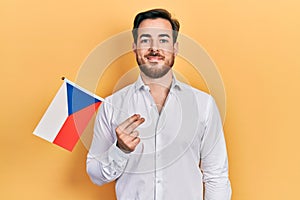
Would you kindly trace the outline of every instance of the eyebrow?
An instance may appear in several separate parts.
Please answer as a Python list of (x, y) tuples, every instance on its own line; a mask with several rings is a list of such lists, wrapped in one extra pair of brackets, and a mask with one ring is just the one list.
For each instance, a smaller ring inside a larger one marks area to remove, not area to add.
[(170, 38), (170, 35), (168, 34), (159, 34), (159, 37), (166, 37)]
[(146, 37), (151, 37), (151, 35), (149, 34), (141, 34), (139, 38)]
[[(139, 38), (146, 37), (150, 38), (152, 36), (149, 34), (141, 34)], [(159, 37), (166, 37), (170, 38), (170, 35), (168, 34), (159, 34)]]

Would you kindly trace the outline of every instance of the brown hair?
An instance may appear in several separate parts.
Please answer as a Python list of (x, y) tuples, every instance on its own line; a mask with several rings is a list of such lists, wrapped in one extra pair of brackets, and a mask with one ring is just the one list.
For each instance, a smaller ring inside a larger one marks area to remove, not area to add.
[(177, 39), (178, 33), (180, 26), (180, 24), (178, 20), (173, 18), (172, 17), (170, 13), (167, 10), (163, 9), (154, 9), (138, 13), (135, 18), (134, 20), (132, 34), (133, 34), (134, 42), (135, 44), (137, 41), (137, 37), (138, 35), (137, 30), (141, 22), (146, 19), (154, 19), (161, 18), (165, 19), (169, 21), (172, 27), (173, 31), (173, 43), (175, 43)]

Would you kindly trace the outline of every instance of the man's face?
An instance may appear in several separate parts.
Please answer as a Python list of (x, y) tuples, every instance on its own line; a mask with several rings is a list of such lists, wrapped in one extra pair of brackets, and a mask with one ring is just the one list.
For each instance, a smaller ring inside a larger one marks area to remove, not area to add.
[(149, 19), (143, 20), (139, 26), (138, 31), (138, 35), (136, 44), (134, 44), (134, 51), (136, 55), (136, 59), (142, 73), (143, 73), (150, 78), (154, 78), (154, 79), (162, 77), (172, 68), (177, 50), (177, 43), (174, 44), (173, 41), (172, 27), (169, 21), (161, 18), (155, 19)]

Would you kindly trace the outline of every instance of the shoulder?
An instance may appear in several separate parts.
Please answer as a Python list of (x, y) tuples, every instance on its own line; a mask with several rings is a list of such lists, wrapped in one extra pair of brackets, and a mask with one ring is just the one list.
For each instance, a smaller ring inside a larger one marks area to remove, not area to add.
[(117, 98), (122, 98), (126, 96), (127, 94), (128, 96), (128, 93), (132, 92), (133, 88), (134, 88), (134, 84), (129, 84), (131, 85), (126, 86), (123, 88), (117, 91), (105, 98), (107, 101), (111, 101)]
[(210, 101), (212, 97), (211, 95), (201, 90), (189, 85), (185, 83), (181, 82), (178, 81), (178, 82), (180, 85), (181, 91), (183, 91), (185, 93), (190, 93), (194, 95), (198, 100), (205, 101)]
[(124, 102), (127, 101), (128, 101), (128, 97), (132, 96), (133, 93), (135, 88), (134, 83), (131, 84), (117, 91), (110, 95), (105, 98), (105, 103), (104, 101), (103, 106), (108, 112), (112, 110), (114, 109), (112, 108), (120, 108), (122, 107)]
[(221, 121), (220, 111), (219, 110), (215, 100), (213, 96), (205, 92), (186, 84), (182, 83), (182, 84), (185, 89), (186, 90), (190, 92), (194, 95), (198, 109), (204, 116), (206, 122), (210, 121), (214, 121), (216, 122)]
[(199, 113), (200, 111), (203, 115), (207, 115), (209, 111), (212, 104), (214, 104), (214, 98), (210, 94), (203, 91), (187, 84), (180, 82), (179, 83), (180, 87), (181, 99), (186, 99), (186, 103), (187, 103), (196, 108), (197, 106)]

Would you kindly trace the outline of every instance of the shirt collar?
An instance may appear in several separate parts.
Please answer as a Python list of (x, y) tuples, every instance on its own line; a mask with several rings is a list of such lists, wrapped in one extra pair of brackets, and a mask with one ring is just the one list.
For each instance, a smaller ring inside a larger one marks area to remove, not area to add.
[[(181, 90), (182, 88), (182, 83), (179, 81), (177, 79), (174, 73), (173, 72), (172, 78), (172, 82), (170, 91), (174, 90), (175, 89)], [(136, 81), (134, 86), (136, 91), (140, 89), (145, 89), (149, 87), (145, 85), (141, 77), (141, 75), (139, 75), (137, 81)]]

